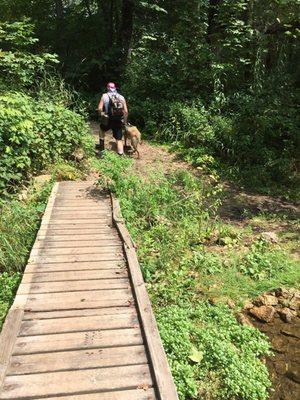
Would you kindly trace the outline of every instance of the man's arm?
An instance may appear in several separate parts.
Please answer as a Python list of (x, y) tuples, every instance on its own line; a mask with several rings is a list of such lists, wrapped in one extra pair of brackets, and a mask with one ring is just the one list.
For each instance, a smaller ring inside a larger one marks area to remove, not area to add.
[(100, 112), (104, 111), (103, 110), (104, 103), (103, 94), (98, 105), (97, 111)]
[(127, 123), (128, 115), (128, 109), (127, 104), (125, 98), (124, 100), (124, 121), (125, 125)]

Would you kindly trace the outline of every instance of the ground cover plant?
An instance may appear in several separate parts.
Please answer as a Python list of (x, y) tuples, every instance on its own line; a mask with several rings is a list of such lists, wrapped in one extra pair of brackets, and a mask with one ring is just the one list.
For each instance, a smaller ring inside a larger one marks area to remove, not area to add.
[(26, 198), (22, 200), (15, 198), (9, 201), (5, 201), (0, 204), (0, 329), (5, 318), (7, 312), (14, 298), (17, 289), (22, 277), (22, 273), (25, 266), (39, 226), (40, 220), (45, 208), (50, 191), (53, 183), (49, 182), (40, 187), (31, 186), (26, 192)]
[(160, 331), (178, 390), (181, 399), (201, 398), (206, 399), (239, 399), (248, 400), (267, 399), (270, 384), (266, 367), (263, 362), (263, 356), (269, 353), (269, 345), (265, 336), (253, 328), (239, 325), (227, 303), (233, 300), (237, 308), (246, 300), (264, 291), (285, 284), (294, 286), (300, 277), (296, 262), (286, 249), (269, 243), (251, 232), (251, 228), (239, 228), (223, 223), (217, 215), (222, 197), (222, 188), (216, 176), (210, 182), (182, 169), (166, 175), (161, 171), (150, 171), (146, 178), (132, 171), (132, 160), (119, 158), (112, 153), (106, 153), (104, 159), (95, 163), (100, 172), (100, 186), (109, 188), (118, 196), (127, 225), (137, 245), (143, 273), (154, 308)]

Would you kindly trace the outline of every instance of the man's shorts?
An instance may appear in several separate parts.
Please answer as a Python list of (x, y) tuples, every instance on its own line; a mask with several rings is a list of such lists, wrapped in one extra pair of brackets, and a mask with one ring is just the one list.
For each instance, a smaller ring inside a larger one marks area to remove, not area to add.
[(115, 119), (109, 118), (108, 124), (106, 125), (100, 124), (100, 127), (102, 131), (106, 132), (111, 129), (113, 133), (113, 137), (117, 140), (122, 140), (123, 133), (122, 131), (123, 123), (121, 119)]

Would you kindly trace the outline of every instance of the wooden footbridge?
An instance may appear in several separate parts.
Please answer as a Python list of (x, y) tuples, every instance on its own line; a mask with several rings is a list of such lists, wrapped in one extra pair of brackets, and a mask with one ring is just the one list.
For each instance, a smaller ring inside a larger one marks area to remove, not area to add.
[(15, 301), (9, 312), (0, 337), (0, 399), (103, 400), (176, 400), (177, 396), (141, 273), (133, 242), (123, 222), (118, 203), (115, 199), (101, 193), (89, 182), (61, 182), (54, 186)]

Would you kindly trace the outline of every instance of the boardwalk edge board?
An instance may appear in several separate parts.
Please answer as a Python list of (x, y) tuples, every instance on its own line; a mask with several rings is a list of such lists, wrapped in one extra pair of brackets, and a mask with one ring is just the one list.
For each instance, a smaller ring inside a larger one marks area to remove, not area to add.
[(118, 200), (111, 192), (112, 212), (112, 219), (124, 243), (124, 248), (126, 256), (134, 293), (140, 318), (142, 323), (141, 325), (150, 357), (150, 361), (160, 400), (178, 400), (178, 396), (164, 349), (161, 340), (149, 297), (145, 285), (136, 252), (136, 246), (129, 233), (126, 227), (124, 219), (122, 216), (120, 205)]
[[(24, 295), (20, 295), (20, 289), (18, 289), (13, 303), (7, 314), (0, 336), (0, 391), (3, 384), (7, 369), (9, 365), (13, 350), (21, 324), (23, 318), (25, 306), (27, 301), (28, 294)], [(57, 181), (53, 186), (45, 211), (41, 220), (41, 225), (47, 225), (49, 222), (55, 201), (57, 192), (60, 184)], [(28, 263), (35, 248), (33, 245), (30, 253)], [(21, 287), (22, 280), (19, 287)]]

